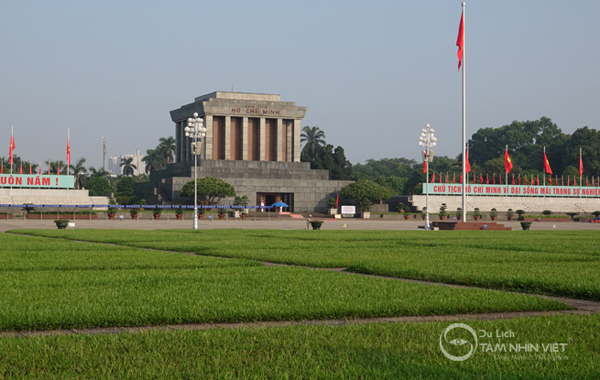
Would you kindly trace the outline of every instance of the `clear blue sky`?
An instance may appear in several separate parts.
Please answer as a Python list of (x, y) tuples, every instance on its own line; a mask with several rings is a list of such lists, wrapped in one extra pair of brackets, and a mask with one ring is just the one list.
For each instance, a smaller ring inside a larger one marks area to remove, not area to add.
[[(71, 128), (72, 158), (86, 157), (88, 166), (101, 167), (103, 135), (107, 140), (108, 157), (156, 147), (159, 137), (175, 135), (168, 112), (192, 101), (197, 96), (217, 90), (281, 94), (282, 100), (309, 107), (303, 125), (318, 126), (325, 132), (328, 144), (343, 146), (353, 164), (372, 158), (401, 157), (419, 159), (418, 135), (425, 124), (430, 123), (438, 136), (437, 154), (456, 156), (461, 148), (461, 74), (457, 71), (456, 40), (461, 10), (461, 1), (225, 1), (55, 1), (3, 1), (0, 6), (0, 156), (8, 156), (11, 124), (15, 130), (16, 154), (29, 161), (65, 160), (67, 128)], [(509, 0), (466, 2), (467, 136), (482, 127), (498, 127), (512, 122), (550, 117), (566, 134), (584, 126), (600, 129), (600, 40), (600, 1)]]

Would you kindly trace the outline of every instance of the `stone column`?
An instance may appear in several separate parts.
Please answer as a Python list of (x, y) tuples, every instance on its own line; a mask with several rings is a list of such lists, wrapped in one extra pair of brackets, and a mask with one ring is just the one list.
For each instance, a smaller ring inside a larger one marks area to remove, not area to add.
[(286, 132), (287, 132), (285, 137), (286, 139), (286, 161), (288, 162), (292, 162), (293, 160), (293, 154), (294, 150), (293, 141), (293, 122), (289, 120), (286, 120)]
[(282, 158), (283, 150), (283, 138), (282, 134), (283, 130), (283, 123), (282, 125), (283, 120), (279, 118), (277, 120), (277, 146), (276, 161), (284, 161), (283, 156)]
[(300, 146), (301, 124), (301, 120), (299, 119), (295, 119), (294, 121), (293, 136), (293, 140), (292, 144), (293, 148), (293, 161), (296, 162), (300, 162), (300, 154), (301, 150)]
[(205, 157), (210, 157), (212, 160), (213, 152), (213, 116), (211, 115), (205, 115), (204, 120), (205, 118), (205, 126), (207, 130), (205, 140), (206, 138), (205, 148), (206, 148), (204, 153)]
[(224, 158), (225, 160), (229, 160), (231, 159), (230, 155), (231, 147), (231, 116), (225, 116), (224, 136), (225, 144)]
[(245, 160), (244, 161), (248, 160), (248, 117), (243, 117), (242, 130), (242, 160)]
[(266, 123), (266, 119), (264, 118), (260, 118), (259, 124), (260, 136), (260, 161), (265, 161), (266, 155), (265, 156), (265, 151)]
[(175, 162), (181, 162), (182, 145), (181, 132), (181, 122), (175, 122), (176, 132), (175, 131), (176, 141), (176, 145)]

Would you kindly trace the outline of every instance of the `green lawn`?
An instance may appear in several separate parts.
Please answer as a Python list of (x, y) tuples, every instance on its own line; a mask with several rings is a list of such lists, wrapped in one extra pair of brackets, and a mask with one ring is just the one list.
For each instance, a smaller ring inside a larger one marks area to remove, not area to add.
[(277, 379), (291, 378), (322, 379), (430, 379), (596, 379), (600, 377), (600, 315), (578, 316), (573, 315), (492, 321), (466, 321), (476, 331), (513, 332), (514, 338), (480, 338), (478, 343), (522, 343), (541, 344), (566, 342), (565, 351), (551, 354), (537, 353), (503, 353), (498, 355), (478, 349), (470, 358), (462, 362), (453, 362), (442, 355), (439, 345), (440, 335), (450, 323), (424, 323), (357, 325), (338, 327), (316, 326), (299, 326), (276, 328), (162, 332), (112, 335), (35, 337), (24, 339), (0, 338), (0, 378), (89, 378), (120, 379), (157, 378), (254, 378)]
[[(385, 279), (354, 276), (349, 274), (290, 267), (272, 267), (246, 260), (216, 258), (126, 247), (46, 238), (0, 234), (0, 244), (7, 248), (0, 252), (0, 330), (76, 328), (103, 326), (129, 326), (189, 323), (347, 318), (408, 315), (427, 315), (526, 310), (566, 309), (566, 305), (540, 298), (476, 289), (457, 289)], [(145, 232), (149, 238), (156, 236), (151, 232)]]
[(60, 237), (185, 252), (195, 252), (199, 254), (319, 267), (346, 267), (350, 271), (502, 289), (506, 289), (596, 300), (600, 300), (600, 239), (596, 231), (463, 231), (287, 231), (265, 230), (171, 230), (147, 232), (143, 231), (62, 230), (28, 230), (21, 233)]
[[(489, 290), (452, 288), (297, 267), (265, 266), (259, 260), (319, 267), (344, 267), (356, 271), (599, 299), (598, 239), (593, 232), (505, 232), (281, 231), (222, 230), (200, 231), (39, 230), (19, 232), (37, 236), (0, 233), (0, 331), (70, 328), (177, 324), (186, 323), (264, 321), (497, 312), (505, 311), (565, 309), (565, 305), (541, 298)], [(549, 343), (566, 344), (564, 353), (487, 353), (481, 347), (465, 362), (452, 362), (440, 351), (440, 337), (450, 323), (408, 323), (338, 326), (302, 326), (191, 331), (160, 331), (114, 335), (40, 336), (23, 339), (0, 337), (0, 378), (344, 378), (433, 378), (496, 379), (600, 378), (600, 314), (584, 316), (569, 315), (489, 321), (466, 321), (477, 333), (492, 334), (492, 338), (480, 337), (479, 343), (540, 344), (540, 350)], [(498, 332), (510, 332), (512, 336), (497, 338)], [(186, 255), (167, 251), (194, 252), (201, 255)], [(73, 240), (103, 242), (92, 244)]]

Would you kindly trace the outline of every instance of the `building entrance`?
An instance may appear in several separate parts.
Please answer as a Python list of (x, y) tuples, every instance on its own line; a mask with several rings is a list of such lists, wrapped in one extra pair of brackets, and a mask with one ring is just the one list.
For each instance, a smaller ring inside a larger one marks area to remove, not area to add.
[(270, 206), (277, 202), (283, 202), (289, 205), (289, 208), (284, 208), (283, 211), (287, 211), (291, 212), (294, 211), (294, 193), (257, 193), (257, 198), (259, 205)]

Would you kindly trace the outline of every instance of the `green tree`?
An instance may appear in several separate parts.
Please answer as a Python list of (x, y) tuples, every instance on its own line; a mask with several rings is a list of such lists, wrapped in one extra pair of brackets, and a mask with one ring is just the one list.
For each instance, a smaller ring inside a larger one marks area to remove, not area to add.
[(543, 149), (545, 145), (552, 154), (548, 157), (555, 158), (554, 154), (559, 154), (564, 143), (564, 135), (558, 127), (548, 117), (543, 117), (539, 120), (522, 122), (513, 121), (510, 125), (505, 125), (499, 128), (482, 128), (477, 131), (468, 142), (469, 150), (469, 157), (472, 164), (476, 164), (483, 167), (485, 163), (499, 157), (503, 157), (507, 145), (513, 162), (524, 169), (543, 170)]
[(101, 196), (110, 194), (113, 190), (108, 178), (104, 177), (96, 177), (88, 179), (88, 188), (90, 196)]
[(319, 127), (313, 126), (314, 127), (305, 126), (302, 130), (301, 137), (301, 141), (306, 143), (301, 152), (301, 161), (308, 162), (316, 159), (318, 150), (325, 145), (325, 134)]
[(332, 145), (328, 144), (318, 151), (316, 159), (311, 162), (311, 168), (316, 169), (324, 169), (329, 171), (330, 179), (335, 180), (348, 180), (351, 178), (352, 170), (352, 164), (346, 159), (344, 149), (340, 146), (334, 149)]
[(369, 211), (372, 203), (378, 201), (388, 199), (391, 197), (391, 193), (389, 189), (372, 181), (366, 180), (360, 180), (343, 187), (341, 190), (341, 195), (345, 198), (354, 200), (362, 211)]
[(87, 186), (87, 170), (84, 165), (86, 161), (86, 159), (82, 157), (75, 164), (70, 166), (70, 170), (72, 174), (75, 178), (75, 182), (76, 188), (81, 189)]
[(133, 157), (130, 157), (126, 158), (121, 158), (121, 161), (120, 166), (122, 167), (123, 175), (128, 176), (133, 176), (134, 174), (134, 170), (138, 168), (137, 167), (133, 162)]
[(566, 171), (566, 167), (571, 166), (577, 168), (577, 175), (579, 175), (579, 151), (581, 148), (584, 171), (584, 175), (596, 175), (600, 174), (600, 155), (597, 153), (600, 152), (600, 132), (587, 126), (576, 130), (575, 130), (571, 137), (565, 145), (565, 151), (563, 157), (563, 163), (565, 167), (565, 175), (567, 175)]
[(60, 170), (60, 174), (66, 174), (67, 168), (67, 167), (66, 163), (61, 160), (55, 161), (50, 160), (46, 160), (44, 164), (49, 165), (51, 174), (57, 174)]
[(161, 137), (159, 140), (159, 144), (157, 148), (162, 154), (165, 159), (167, 165), (174, 162), (173, 158), (176, 150), (176, 139), (171, 136), (167, 137)]
[[(232, 185), (218, 178), (212, 177), (205, 177), (197, 180), (197, 200), (200, 205), (217, 205), (223, 198), (230, 197), (235, 197), (236, 195), (235, 191)], [(180, 192), (180, 196), (193, 200), (194, 196), (194, 180), (185, 183)]]
[(164, 153), (161, 149), (157, 147), (156, 149), (147, 149), (146, 156), (143, 157), (142, 160), (146, 165), (146, 173), (152, 173), (159, 170), (165, 170), (167, 163), (166, 158)]

